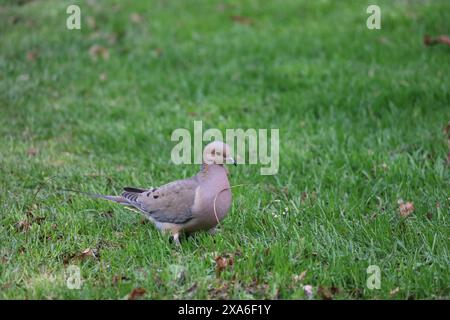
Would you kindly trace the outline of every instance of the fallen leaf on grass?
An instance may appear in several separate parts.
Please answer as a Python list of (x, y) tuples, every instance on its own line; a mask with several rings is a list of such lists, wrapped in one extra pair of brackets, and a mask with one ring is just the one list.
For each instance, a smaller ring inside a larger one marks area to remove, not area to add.
[(94, 30), (97, 29), (97, 24), (95, 18), (91, 16), (89, 16), (86, 18), (86, 22), (89, 28)]
[(219, 12), (224, 12), (226, 10), (230, 10), (236, 7), (236, 5), (228, 3), (220, 3), (216, 5), (216, 10)]
[(306, 276), (307, 272), (307, 270), (304, 271), (300, 273), (302, 274), (298, 275), (294, 275), (293, 278), (294, 282), (300, 282), (304, 280)]
[(113, 284), (115, 284), (119, 283), (123, 281), (127, 281), (130, 280), (127, 276), (123, 275), (114, 275), (112, 279)]
[(32, 157), (36, 156), (39, 152), (39, 150), (37, 148), (31, 147), (27, 150), (27, 155), (31, 157)]
[(314, 192), (309, 193), (305, 191), (300, 195), (300, 198), (301, 202), (305, 202), (309, 199), (310, 203), (316, 202), (314, 201), (317, 200), (317, 192), (313, 191)]
[(443, 131), (444, 133), (447, 137), (448, 152), (447, 155), (447, 164), (450, 165), (450, 120), (444, 128)]
[(90, 47), (89, 52), (90, 55), (93, 60), (95, 61), (100, 57), (105, 60), (108, 60), (110, 55), (109, 54), (109, 50), (105, 47), (98, 45), (94, 45)]
[(332, 296), (331, 292), (328, 288), (320, 286), (319, 286), (317, 290), (317, 294), (323, 299), (326, 300), (332, 300)]
[(28, 61), (33, 62), (37, 59), (38, 56), (37, 51), (33, 50), (28, 52), (27, 53), (26, 57)]
[(229, 287), (228, 283), (222, 281), (219, 285), (215, 286), (211, 283), (208, 287), (208, 292), (209, 298), (219, 300), (229, 299)]
[(10, 261), (9, 260), (6, 256), (2, 256), (0, 259), (0, 263), (2, 264), (6, 264)]
[(29, 230), (31, 225), (31, 223), (27, 220), (21, 220), (16, 224), (16, 228), (18, 231), (25, 232)]
[(253, 24), (253, 20), (247, 17), (241, 16), (235, 15), (237, 16), (232, 16), (231, 18), (234, 22), (245, 25), (251, 25)]
[(128, 296), (128, 300), (135, 300), (142, 297), (146, 294), (146, 290), (143, 288), (139, 287), (132, 290), (132, 291)]
[(394, 288), (394, 289), (390, 291), (390, 295), (392, 296), (396, 294), (401, 290), (399, 289), (401, 288), (398, 287)]
[(234, 258), (233, 256), (229, 254), (226, 254), (222, 256), (218, 256), (215, 258), (216, 266), (216, 275), (219, 276), (221, 272), (225, 270), (228, 266), (229, 267), (233, 266), (234, 262)]
[(450, 37), (446, 35), (441, 35), (437, 37), (433, 38), (431, 36), (427, 35), (425, 35), (423, 41), (426, 46), (429, 46), (437, 44), (445, 44), (450, 46)]
[(415, 208), (413, 202), (402, 202), (404, 201), (400, 199), (398, 202), (399, 206), (399, 212), (402, 217), (407, 217), (412, 213), (414, 212)]
[(152, 51), (155, 53), (156, 57), (161, 57), (164, 52), (165, 51), (161, 48), (156, 48)]
[(138, 24), (142, 22), (143, 20), (143, 16), (137, 13), (133, 13), (129, 15), (131, 16), (129, 17), (131, 22)]
[(253, 281), (247, 284), (241, 284), (244, 286), (245, 290), (248, 294), (255, 295), (265, 295), (267, 294), (269, 289), (269, 285), (268, 284), (264, 282), (262, 283), (257, 280), (258, 279), (253, 279)]
[(379, 37), (378, 40), (381, 44), (389, 44), (390, 42), (388, 38), (384, 37)]
[(317, 292), (320, 297), (325, 300), (332, 300), (334, 296), (340, 292), (340, 289), (334, 286), (328, 288), (328, 287), (319, 286)]
[(198, 284), (196, 283), (195, 282), (192, 286), (187, 289), (184, 293), (186, 294), (190, 294), (194, 293), (197, 289), (198, 288)]
[(449, 121), (446, 126), (445, 126), (443, 130), (444, 134), (448, 135), (450, 139), (450, 121)]
[(82, 252), (80, 256), (83, 260), (84, 259), (89, 257), (98, 258), (98, 251), (99, 250), (95, 249), (88, 248), (83, 251)]
[(305, 201), (308, 197), (308, 193), (306, 192), (302, 192), (301, 197), (300, 196), (301, 201)]
[(31, 220), (34, 216), (33, 212), (38, 209), (38, 207), (36, 203), (33, 203), (29, 206), (28, 207), (26, 211), (26, 215), (28, 219), (29, 217)]
[(341, 289), (337, 287), (333, 286), (330, 288), (332, 294), (335, 295), (340, 293), (341, 291)]
[(0, 290), (5, 290), (10, 288), (14, 285), (11, 283), (6, 283), (4, 284), (3, 284), (0, 286)]
[(63, 259), (63, 263), (66, 265), (70, 263), (74, 260), (78, 260), (82, 261), (89, 258), (98, 259), (99, 257), (99, 251), (98, 249), (94, 249), (88, 248), (79, 253), (73, 254), (68, 256), (66, 255)]
[(350, 296), (351, 296), (356, 299), (362, 299), (363, 295), (363, 292), (364, 290), (360, 288), (357, 287), (352, 289), (349, 292)]
[(8, 22), (10, 24), (14, 24), (12, 25), (16, 24), (22, 20), (22, 18), (18, 16), (11, 16), (13, 17), (9, 17)]

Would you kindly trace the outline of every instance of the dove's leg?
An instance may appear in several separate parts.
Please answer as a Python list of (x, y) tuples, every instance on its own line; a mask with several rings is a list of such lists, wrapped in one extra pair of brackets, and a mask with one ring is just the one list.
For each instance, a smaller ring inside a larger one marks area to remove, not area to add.
[(174, 243), (178, 246), (180, 246), (180, 241), (179, 236), (180, 238), (180, 233), (178, 232), (173, 234), (173, 239)]

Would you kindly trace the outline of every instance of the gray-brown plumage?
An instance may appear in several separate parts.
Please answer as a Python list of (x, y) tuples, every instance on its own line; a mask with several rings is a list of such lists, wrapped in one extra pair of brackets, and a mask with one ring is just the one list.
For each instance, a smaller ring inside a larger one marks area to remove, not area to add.
[(203, 164), (200, 172), (190, 178), (176, 181), (163, 185), (158, 188), (144, 189), (126, 187), (120, 196), (92, 195), (96, 197), (105, 199), (136, 208), (154, 223), (159, 230), (171, 232), (176, 243), (179, 244), (179, 237), (181, 233), (191, 233), (203, 230), (212, 230), (223, 219), (230, 209), (232, 199), (227, 170), (223, 164), (228, 160), (235, 164), (234, 160), (230, 156), (230, 147), (222, 142), (216, 141), (207, 145), (203, 153)]

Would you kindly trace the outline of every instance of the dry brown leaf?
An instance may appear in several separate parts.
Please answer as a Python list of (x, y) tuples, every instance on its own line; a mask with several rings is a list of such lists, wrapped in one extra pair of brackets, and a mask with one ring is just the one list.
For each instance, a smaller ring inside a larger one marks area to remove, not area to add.
[(308, 193), (306, 192), (302, 192), (301, 197), (300, 198), (302, 202), (306, 200), (308, 197)]
[(124, 275), (114, 275), (112, 279), (113, 284), (116, 284), (121, 282), (124, 281), (130, 280), (129, 278)]
[(34, 213), (32, 213), (38, 209), (38, 207), (36, 203), (35, 203), (34, 203), (27, 209), (26, 214), (29, 219), (34, 219)]
[(39, 216), (35, 216), (33, 219), (32, 223), (37, 223), (39, 226), (46, 218), (47, 217)]
[(88, 248), (83, 251), (82, 252), (79, 256), (82, 260), (83, 259), (91, 257), (96, 259), (97, 257), (98, 259), (98, 251), (99, 250), (95, 249)]
[(195, 282), (192, 286), (187, 289), (184, 293), (188, 295), (191, 295), (196, 292), (197, 288), (198, 288), (198, 284), (196, 283)]
[(216, 266), (216, 274), (218, 275), (228, 267), (229, 267), (233, 266), (234, 262), (234, 258), (233, 256), (229, 254), (226, 254), (222, 256), (218, 256), (215, 258)]
[(4, 283), (6, 284), (2, 284), (0, 287), (0, 290), (5, 290), (11, 288), (13, 285), (13, 283)]
[(131, 22), (139, 24), (140, 23), (143, 21), (143, 16), (137, 13), (133, 13), (129, 15), (131, 16), (129, 17)]
[(392, 296), (396, 294), (401, 290), (399, 289), (401, 288), (398, 287), (394, 288), (394, 289), (390, 291), (390, 295)]
[(25, 232), (29, 230), (31, 225), (31, 223), (27, 220), (21, 220), (16, 224), (16, 228), (18, 231)]
[(445, 44), (450, 46), (450, 37), (446, 35), (441, 35), (437, 37), (433, 38), (430, 36), (425, 34), (423, 42), (427, 46), (438, 44)]
[(37, 59), (38, 53), (37, 55), (37, 51), (33, 50), (28, 52), (27, 53), (26, 57), (28, 61), (33, 62)]
[(256, 279), (253, 279), (250, 283), (246, 284), (242, 284), (245, 289), (246, 292), (252, 295), (266, 295), (269, 289), (269, 285), (266, 283), (265, 282), (261, 283)]
[(332, 286), (330, 289), (330, 290), (333, 296), (334, 295), (339, 294), (341, 291), (341, 289), (335, 286)]
[(231, 18), (234, 22), (245, 25), (251, 25), (253, 24), (253, 20), (247, 17), (235, 15), (236, 16), (232, 16)]
[(32, 157), (36, 156), (39, 152), (39, 150), (37, 148), (31, 147), (27, 150), (27, 155)]
[(158, 47), (159, 48), (155, 48), (154, 51), (157, 57), (163, 56), (162, 55), (164, 51), (163, 50), (163, 49)]
[(403, 202), (403, 200), (399, 200), (398, 202), (399, 206), (399, 212), (402, 217), (407, 217), (412, 213), (414, 212), (415, 208), (413, 202)]
[(128, 296), (128, 300), (135, 300), (142, 297), (146, 294), (146, 290), (144, 288), (138, 287), (139, 288), (134, 288), (130, 294)]
[(89, 16), (86, 18), (86, 22), (89, 28), (91, 29), (95, 29), (97, 28), (97, 24), (95, 18), (91, 16)]
[(448, 135), (450, 139), (450, 121), (449, 121), (446, 126), (445, 126), (443, 130), (444, 134)]
[(294, 282), (300, 282), (304, 280), (306, 276), (307, 272), (307, 270), (304, 271), (300, 273), (302, 274), (298, 275), (294, 275), (293, 278)]
[(105, 47), (98, 45), (94, 45), (90, 47), (89, 52), (90, 55), (93, 60), (97, 60), (100, 57), (105, 60), (108, 60), (109, 58), (109, 50)]
[(226, 282), (221, 282), (216, 287), (213, 283), (208, 286), (208, 294), (210, 298), (215, 299), (229, 299), (229, 284)]
[(6, 256), (4, 255), (0, 257), (0, 263), (3, 264), (7, 264), (9, 262), (9, 258)]
[(327, 300), (332, 300), (333, 296), (331, 290), (329, 288), (325, 287), (319, 286), (317, 290), (317, 293), (322, 299)]

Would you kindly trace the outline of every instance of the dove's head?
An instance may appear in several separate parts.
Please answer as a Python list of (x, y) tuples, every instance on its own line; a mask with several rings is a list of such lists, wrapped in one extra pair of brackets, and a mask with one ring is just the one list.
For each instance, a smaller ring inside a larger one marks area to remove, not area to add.
[(231, 149), (228, 145), (223, 142), (219, 141), (213, 141), (206, 146), (203, 152), (203, 162), (210, 165), (215, 164), (222, 165), (226, 163), (236, 165), (235, 160), (231, 156)]

